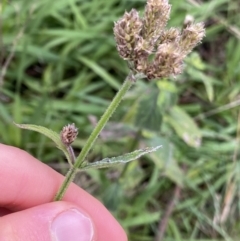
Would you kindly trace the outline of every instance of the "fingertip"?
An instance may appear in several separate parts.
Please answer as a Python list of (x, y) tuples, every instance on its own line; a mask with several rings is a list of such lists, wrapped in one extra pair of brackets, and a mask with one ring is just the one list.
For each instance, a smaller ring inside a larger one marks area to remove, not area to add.
[(125, 233), (119, 225), (119, 224), (112, 222), (108, 219), (105, 220), (102, 227), (96, 224), (96, 216), (93, 217), (83, 209), (71, 203), (60, 201), (62, 202), (56, 202), (45, 204), (5, 216), (0, 219), (0, 237), (6, 237), (10, 240), (29, 240), (29, 237), (36, 241), (44, 240), (47, 241), (90, 241), (128, 241)]
[(55, 202), (51, 203), (45, 204), (8, 215), (5, 216), (0, 219), (0, 237), (4, 237), (8, 240), (33, 240), (38, 241), (42, 240), (49, 241), (63, 241), (68, 240), (75, 241), (91, 241), (95, 240), (96, 232), (94, 222), (91, 218), (85, 211), (73, 204), (65, 202)]

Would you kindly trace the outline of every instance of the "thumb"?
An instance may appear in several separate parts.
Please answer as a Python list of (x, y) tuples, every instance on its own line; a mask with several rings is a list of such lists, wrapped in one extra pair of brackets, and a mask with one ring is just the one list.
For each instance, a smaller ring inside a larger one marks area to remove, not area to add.
[(0, 218), (0, 240), (23, 241), (67, 241), (91, 241), (95, 240), (96, 235), (94, 225), (92, 219), (82, 210), (78, 207), (72, 204), (65, 202), (55, 202), (42, 205), (4, 216)]

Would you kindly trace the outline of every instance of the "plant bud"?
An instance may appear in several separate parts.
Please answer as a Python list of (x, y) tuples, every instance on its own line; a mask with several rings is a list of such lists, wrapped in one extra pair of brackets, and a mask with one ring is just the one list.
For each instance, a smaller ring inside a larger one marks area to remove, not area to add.
[(126, 12), (121, 19), (116, 22), (114, 28), (114, 33), (118, 51), (120, 56), (124, 59), (127, 60), (132, 60), (134, 57), (134, 50), (137, 42), (139, 38), (139, 34), (142, 28), (142, 22), (139, 16), (137, 10), (133, 9), (128, 13)]
[(78, 134), (78, 129), (76, 128), (74, 123), (70, 124), (66, 125), (68, 126), (64, 126), (60, 134), (63, 145), (64, 143), (67, 146), (71, 145), (74, 141), (76, 138)]
[(197, 23), (195, 24), (193, 24), (187, 25), (185, 29), (184, 28), (181, 35), (179, 44), (182, 50), (182, 51), (185, 56), (190, 52), (191, 52), (194, 47), (200, 42), (205, 35), (204, 23)]
[(146, 5), (145, 10), (143, 21), (143, 26), (142, 35), (144, 39), (148, 42), (149, 42), (149, 47), (153, 48), (156, 42), (160, 36), (166, 25), (170, 15), (171, 6), (169, 5), (167, 0), (148, 0)]

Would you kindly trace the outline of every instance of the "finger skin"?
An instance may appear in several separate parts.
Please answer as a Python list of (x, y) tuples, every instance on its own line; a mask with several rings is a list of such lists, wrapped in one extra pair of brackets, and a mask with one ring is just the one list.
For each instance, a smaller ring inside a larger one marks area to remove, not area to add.
[(51, 225), (55, 217), (66, 210), (77, 209), (79, 210), (79, 207), (70, 203), (64, 202), (54, 202), (45, 204), (35, 207), (31, 208), (4, 216), (0, 220), (0, 241), (52, 241), (53, 237), (51, 231)]
[(11, 213), (12, 212), (5, 208), (0, 208), (0, 217), (2, 217), (3, 216)]
[[(1, 193), (0, 198), (0, 206), (12, 211), (19, 211), (51, 202), (64, 179), (64, 177), (43, 163), (39, 161), (30, 155), (28, 153), (17, 148), (0, 144), (0, 189)], [(71, 203), (79, 207), (89, 215), (93, 221), (96, 229), (96, 241), (106, 241), (110, 240), (119, 241), (126, 241), (127, 239), (126, 234), (118, 223), (100, 202), (85, 191), (72, 183), (68, 189), (63, 199), (63, 200)]]

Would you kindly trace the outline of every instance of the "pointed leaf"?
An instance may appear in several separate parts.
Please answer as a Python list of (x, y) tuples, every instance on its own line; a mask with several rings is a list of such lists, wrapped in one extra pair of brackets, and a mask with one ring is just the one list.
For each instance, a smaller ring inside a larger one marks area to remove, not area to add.
[(185, 176), (183, 172), (175, 158), (174, 154), (176, 151), (174, 146), (168, 139), (161, 137), (156, 136), (148, 140), (147, 144), (151, 145), (155, 145), (158, 143), (162, 143), (164, 147), (165, 148), (161, 151), (157, 151), (151, 154), (150, 157), (155, 164), (157, 169), (159, 169), (159, 171), (164, 172), (164, 176), (168, 177), (169, 179), (181, 187), (183, 187), (186, 181)]
[(201, 133), (199, 129), (193, 119), (181, 108), (177, 106), (174, 107), (169, 110), (169, 115), (165, 115), (166, 120), (175, 130), (178, 136), (184, 140), (189, 146), (195, 147), (199, 147), (201, 143)]
[(113, 166), (117, 164), (130, 162), (131, 161), (135, 160), (144, 155), (155, 151), (162, 147), (163, 146), (156, 146), (158, 147), (153, 147), (137, 150), (133, 152), (125, 154), (121, 156), (109, 158), (106, 158), (100, 161), (95, 162), (91, 163), (82, 163), (84, 164), (80, 167), (83, 171), (84, 170), (92, 168), (105, 168)]
[(190, 64), (189, 65), (187, 69), (186, 67), (186, 72), (191, 76), (193, 80), (198, 81), (202, 81), (205, 86), (206, 92), (209, 100), (212, 102), (214, 98), (214, 88), (213, 84), (218, 82), (219, 81), (215, 78), (211, 77), (208, 75), (204, 74), (205, 71), (202, 70), (206, 69), (206, 66), (205, 65), (198, 54), (196, 52), (192, 52), (186, 59), (186, 62)]
[(45, 127), (36, 125), (28, 124), (21, 124), (13, 123), (18, 127), (24, 129), (35, 131), (40, 133), (46, 136), (52, 140), (60, 150), (62, 150), (66, 157), (70, 165), (72, 165), (71, 160), (71, 156), (70, 158), (69, 154), (67, 150), (67, 148), (62, 142), (60, 136), (58, 133), (51, 130)]

